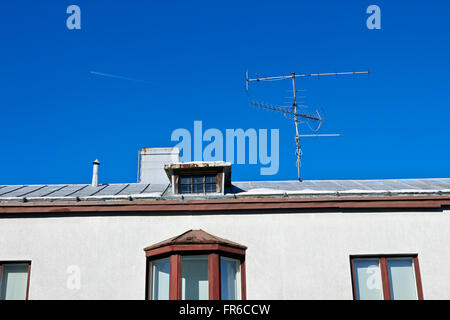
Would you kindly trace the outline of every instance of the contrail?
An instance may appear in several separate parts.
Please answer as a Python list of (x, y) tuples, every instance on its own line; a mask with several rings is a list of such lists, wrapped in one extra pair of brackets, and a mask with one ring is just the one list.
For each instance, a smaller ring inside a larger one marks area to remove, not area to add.
[(127, 77), (116, 75), (99, 72), (94, 71), (90, 71), (91, 74), (107, 77), (124, 80), (139, 82), (149, 84), (148, 82), (137, 79)]

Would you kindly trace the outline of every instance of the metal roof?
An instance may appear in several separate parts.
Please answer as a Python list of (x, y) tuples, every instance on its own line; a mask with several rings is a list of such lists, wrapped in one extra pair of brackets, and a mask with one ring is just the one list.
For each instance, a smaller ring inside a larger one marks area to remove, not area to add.
[[(211, 194), (183, 195), (183, 197), (206, 199), (213, 198), (253, 197), (274, 196), (311, 196), (315, 197), (326, 196), (347, 196), (406, 195), (450, 195), (450, 177), (441, 179), (397, 179), (375, 180), (309, 180), (301, 182), (295, 181), (255, 181), (233, 182), (231, 186), (225, 189), (225, 195)], [(119, 184), (105, 184), (94, 187), (89, 184), (34, 185), (0, 185), (0, 202), (42, 202), (65, 201), (114, 200), (161, 199), (182, 197), (181, 195), (173, 195), (168, 184), (126, 183)]]
[(268, 194), (273, 193), (302, 194), (319, 194), (334, 193), (347, 194), (400, 193), (450, 193), (450, 178), (442, 179), (396, 179), (374, 180), (310, 180), (301, 182), (295, 181), (252, 182), (234, 182), (230, 191), (234, 193), (238, 192), (243, 193)]
[(12, 186), (0, 185), (0, 202), (29, 201), (56, 201), (60, 200), (64, 201), (77, 200), (75, 201), (88, 200), (125, 200), (131, 197), (136, 198), (144, 197), (145, 198), (157, 198), (161, 196), (163, 192), (167, 189), (168, 185), (158, 184), (130, 183), (123, 183), (121, 184), (105, 184), (94, 187), (89, 184), (76, 184), (54, 185), (16, 185)]

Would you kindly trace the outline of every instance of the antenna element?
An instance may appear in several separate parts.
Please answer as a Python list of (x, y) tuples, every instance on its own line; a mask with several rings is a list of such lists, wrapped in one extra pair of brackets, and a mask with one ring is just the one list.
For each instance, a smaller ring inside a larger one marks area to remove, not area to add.
[[(328, 76), (353, 75), (369, 74), (369, 71), (355, 72), (340, 72), (326, 73), (304, 74), (295, 74), (294, 72), (290, 75), (275, 76), (267, 77), (258, 77), (256, 74), (255, 78), (249, 78), (248, 74), (248, 70), (246, 70), (245, 81), (246, 79), (246, 93), (249, 89), (249, 83), (252, 82), (274, 81), (281, 80), (292, 79), (293, 97), (293, 102), (289, 109), (285, 107), (278, 107), (255, 102), (251, 102), (252, 105), (261, 108), (263, 108), (283, 113), (286, 118), (294, 121), (296, 133), (295, 137), (298, 175), (298, 179), (301, 183), (300, 169), (301, 165), (300, 157), (301, 159), (302, 151), (300, 145), (300, 137), (338, 137), (342, 134), (317, 134), (299, 135), (299, 124), (306, 120), (307, 121), (315, 121), (318, 123), (317, 127), (314, 131), (318, 131), (324, 121), (317, 110), (315, 115), (310, 115), (298, 112), (297, 98), (296, 81), (295, 83), (296, 78), (304, 78)], [(290, 115), (290, 118), (286, 117)]]

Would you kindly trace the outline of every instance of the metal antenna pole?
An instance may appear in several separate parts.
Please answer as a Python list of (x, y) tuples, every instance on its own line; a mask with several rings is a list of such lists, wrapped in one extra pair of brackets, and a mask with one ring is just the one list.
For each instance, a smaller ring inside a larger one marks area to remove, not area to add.
[(300, 170), (300, 156), (301, 156), (300, 152), (299, 135), (299, 131), (297, 113), (296, 93), (295, 78), (295, 72), (293, 72), (292, 75), (293, 96), (293, 107), (294, 119), (296, 134), (295, 138), (296, 144), (296, 152), (297, 162), (298, 176), (298, 180), (301, 181)]
[(342, 136), (339, 134), (322, 134), (300, 135), (299, 132), (299, 118), (313, 121), (317, 121), (319, 125), (316, 130), (310, 129), (316, 132), (320, 127), (323, 121), (323, 120), (318, 111), (316, 110), (317, 116), (313, 116), (305, 114), (299, 113), (297, 109), (298, 106), (296, 100), (297, 96), (295, 80), (298, 77), (306, 78), (307, 77), (335, 76), (344, 75), (354, 75), (369, 74), (369, 71), (355, 72), (338, 72), (326, 73), (304, 74), (296, 74), (293, 71), (291, 75), (274, 76), (270, 77), (261, 77), (249, 78), (248, 74), (248, 70), (246, 70), (245, 81), (246, 79), (246, 90), (248, 93), (248, 87), (250, 82), (257, 81), (255, 82), (285, 80), (290, 78), (292, 79), (293, 95), (293, 103), (290, 112), (280, 107), (276, 107), (252, 102), (251, 104), (257, 107), (264, 108), (283, 113), (285, 116), (289, 115), (294, 117), (289, 119), (294, 121), (296, 133), (295, 139), (296, 141), (296, 150), (298, 174), (298, 180), (301, 182), (300, 168), (301, 164), (300, 158), (302, 154), (299, 138), (302, 137), (333, 137)]

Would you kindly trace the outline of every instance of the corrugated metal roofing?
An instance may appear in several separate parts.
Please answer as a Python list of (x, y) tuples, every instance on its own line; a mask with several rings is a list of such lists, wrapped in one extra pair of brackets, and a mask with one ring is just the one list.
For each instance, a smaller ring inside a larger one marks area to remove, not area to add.
[[(310, 180), (301, 182), (295, 181), (255, 181), (233, 182), (231, 187), (226, 188), (225, 195), (210, 194), (204, 195), (183, 195), (187, 197), (208, 198), (282, 195), (305, 196), (333, 196), (350, 195), (355, 196), (378, 195), (422, 195), (427, 194), (450, 195), (450, 177), (441, 179), (399, 179), (377, 180)], [(124, 200), (180, 197), (180, 195), (173, 195), (168, 184), (124, 183), (119, 184), (105, 184), (94, 187), (88, 184), (38, 185), (0, 185), (0, 202), (64, 201), (75, 200), (79, 201), (98, 200)]]
[(35, 201), (70, 200), (74, 199), (81, 200), (100, 199), (117, 198), (121, 198), (125, 199), (130, 196), (140, 196), (159, 197), (167, 189), (168, 185), (163, 185), (157, 184), (153, 185), (140, 183), (124, 183), (122, 184), (105, 184), (94, 187), (89, 184), (53, 185), (32, 185), (0, 186), (0, 201)]
[(306, 192), (311, 191), (347, 192), (351, 191), (363, 193), (367, 191), (390, 192), (420, 192), (425, 191), (450, 192), (450, 178), (444, 179), (401, 179), (379, 180), (325, 180), (305, 181), (301, 182), (295, 181), (261, 182), (233, 182), (232, 192), (240, 191), (249, 192), (256, 190), (266, 189), (266, 192), (272, 191), (302, 191)]

